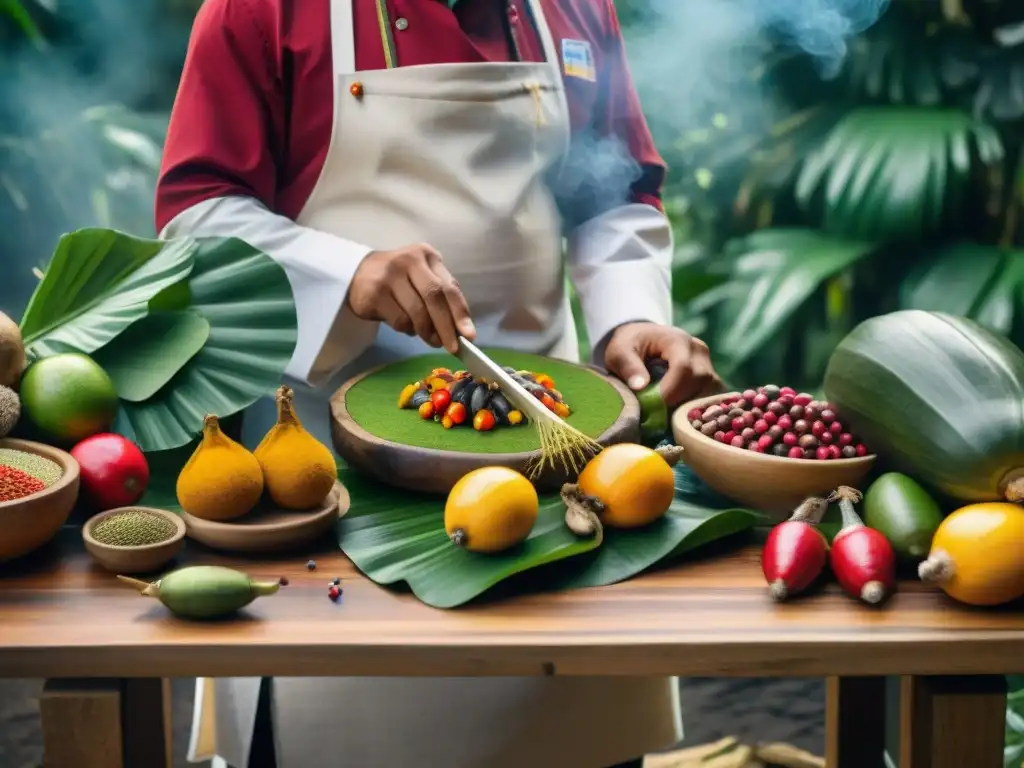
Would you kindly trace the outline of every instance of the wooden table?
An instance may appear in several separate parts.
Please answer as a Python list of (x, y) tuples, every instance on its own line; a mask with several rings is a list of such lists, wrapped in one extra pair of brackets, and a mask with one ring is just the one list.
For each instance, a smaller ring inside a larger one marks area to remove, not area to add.
[[(0, 566), (0, 677), (49, 677), (42, 705), (49, 768), (153, 768), (168, 762), (167, 677), (392, 675), (400, 676), (586, 675), (821, 676), (828, 678), (828, 758), (830, 768), (875, 768), (881, 764), (885, 716), (884, 676), (902, 676), (900, 768), (1001, 768), (1005, 699), (1004, 674), (1024, 672), (1024, 609), (971, 610), (956, 606), (937, 593), (909, 581), (881, 611), (856, 604), (829, 585), (820, 594), (777, 606), (767, 597), (755, 546), (721, 551), (611, 587), (568, 593), (517, 597), (446, 612), (428, 608), (411, 596), (380, 588), (364, 578), (328, 543), (315, 555), (317, 570), (307, 571), (306, 555), (255, 561), (219, 556), (191, 544), (185, 562), (231, 564), (259, 577), (286, 576), (291, 583), (278, 595), (256, 601), (241, 619), (206, 625), (172, 619), (157, 601), (140, 597), (90, 562), (71, 530), (46, 551), (16, 566)], [(344, 596), (336, 605), (327, 597), (327, 582), (335, 576), (343, 578)]]

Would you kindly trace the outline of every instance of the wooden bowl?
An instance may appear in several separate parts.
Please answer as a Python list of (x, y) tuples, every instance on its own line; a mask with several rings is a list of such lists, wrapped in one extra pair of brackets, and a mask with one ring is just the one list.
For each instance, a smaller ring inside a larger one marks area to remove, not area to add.
[[(355, 420), (349, 410), (347, 400), (350, 390), (364, 380), (389, 366), (381, 366), (347, 381), (330, 399), (334, 448), (350, 465), (386, 484), (423, 493), (445, 494), (468, 472), (486, 466), (504, 466), (525, 474), (540, 452), (536, 450), (502, 453), (446, 450), (404, 444), (374, 435)], [(621, 381), (595, 368), (561, 361), (540, 362), (564, 371), (571, 366), (576, 381), (575, 388), (580, 389), (582, 377), (595, 377), (602, 387), (611, 387), (622, 401), (617, 416), (609, 418), (609, 426), (595, 439), (603, 446), (625, 442), (637, 442), (640, 438), (640, 406), (633, 392)], [(557, 466), (547, 467), (534, 482), (539, 491), (557, 491), (566, 482), (575, 482), (576, 476)], [(494, 355), (497, 362), (514, 361), (531, 358), (535, 361), (545, 361), (537, 356), (501, 357), (500, 352)], [(394, 408), (398, 390), (385, 407)], [(566, 402), (572, 405), (571, 391), (565, 390)], [(404, 412), (409, 419), (418, 418), (413, 410)], [(533, 429), (529, 425), (504, 429)], [(497, 438), (501, 426), (489, 434)], [(468, 430), (472, 427), (458, 427), (450, 431)], [(430, 362), (424, 362), (425, 370), (430, 370)], [(431, 424), (431, 428), (444, 429), (439, 425)]]
[(244, 553), (277, 552), (297, 549), (317, 539), (333, 527), (338, 519), (348, 511), (350, 500), (348, 492), (341, 483), (337, 483), (333, 491), (319, 508), (306, 511), (287, 511), (262, 506), (242, 517), (228, 522), (217, 522), (201, 519), (182, 512), (188, 536), (213, 549), (229, 552)]
[(693, 408), (706, 408), (727, 398), (729, 393), (691, 401), (678, 408), (672, 416), (672, 429), (676, 444), (684, 448), (683, 461), (712, 489), (748, 507), (769, 513), (777, 520), (785, 519), (806, 497), (826, 495), (841, 485), (857, 487), (871, 469), (876, 457), (872, 455), (862, 457), (824, 461), (793, 459), (733, 448), (704, 435), (690, 424), (687, 415)]
[(41, 443), (9, 438), (0, 440), (0, 448), (16, 450), (37, 455), (55, 462), (63, 468), (63, 475), (51, 486), (33, 495), (10, 501), (0, 502), (0, 562), (17, 558), (30, 553), (49, 542), (66, 522), (73, 509), (78, 496), (80, 472), (78, 462), (67, 452)]
[[(177, 555), (184, 543), (186, 527), (180, 516), (169, 511), (147, 507), (133, 506), (113, 509), (95, 515), (85, 522), (82, 529), (82, 536), (86, 549), (97, 562), (109, 571), (121, 574), (151, 573), (160, 569)], [(97, 524), (110, 517), (133, 509), (156, 515), (172, 522), (176, 528), (176, 532), (168, 540), (152, 544), (136, 546), (122, 546), (106, 544), (95, 539), (92, 534)]]

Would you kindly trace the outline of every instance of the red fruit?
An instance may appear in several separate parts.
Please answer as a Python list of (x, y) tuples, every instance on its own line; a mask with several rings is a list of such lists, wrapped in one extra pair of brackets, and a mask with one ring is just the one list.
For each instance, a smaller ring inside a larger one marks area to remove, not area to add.
[(823, 500), (811, 498), (802, 503), (790, 519), (775, 526), (769, 534), (762, 551), (762, 570), (773, 598), (780, 601), (806, 590), (818, 577), (824, 569), (828, 554), (828, 543), (815, 525), (828, 506)]
[(743, 448), (745, 444), (744, 439), (740, 436), (735, 436), (730, 442), (731, 446), (739, 448)]
[(797, 445), (799, 441), (798, 436), (792, 432), (788, 432), (783, 435), (782, 442), (786, 445), (791, 447)]
[(733, 431), (739, 432), (743, 430), (746, 425), (745, 424), (742, 417), (736, 417), (731, 421), (730, 425)]
[(746, 441), (752, 440), (756, 437), (756, 433), (752, 427), (745, 427), (741, 432), (741, 437)]
[(787, 397), (791, 398), (796, 396), (796, 392), (793, 388), (789, 387), (781, 387), (780, 392), (780, 397)]
[(828, 445), (832, 443), (834, 439), (834, 435), (830, 432), (825, 431), (818, 438), (820, 443), (824, 445)]
[(718, 442), (724, 442), (725, 431), (719, 430), (714, 433), (713, 438)]
[(744, 414), (741, 418), (745, 427), (752, 427), (756, 419), (755, 414), (748, 412)]
[(819, 446), (815, 451), (815, 458), (818, 460), (829, 460), (831, 457), (831, 453), (827, 446)]
[(703, 413), (702, 409), (698, 408), (693, 408), (687, 413), (687, 417), (689, 421), (700, 420), (702, 417)]
[(859, 442), (855, 447), (857, 457), (862, 457), (868, 455), (868, 451), (865, 445)]
[(771, 437), (767, 435), (763, 435), (757, 440), (757, 444), (762, 450), (766, 450), (772, 445), (773, 441)]
[(793, 402), (795, 405), (808, 406), (813, 400), (812, 396), (805, 393), (801, 393), (793, 396)]
[(793, 426), (793, 421), (789, 415), (783, 415), (778, 418), (777, 424), (785, 430), (790, 430)]
[(761, 393), (754, 396), (751, 401), (754, 407), (761, 408), (765, 408), (769, 404), (770, 400), (765, 394)]
[(722, 441), (728, 444), (731, 444), (733, 439), (736, 437), (736, 433), (734, 431), (730, 430), (725, 432), (724, 436)]
[(742, 392), (742, 398), (750, 403), (756, 397), (758, 393), (752, 389), (748, 389)]
[(828, 446), (832, 459), (837, 459), (842, 458), (842, 452), (839, 446), (832, 444)]
[(798, 446), (794, 446), (790, 448), (787, 457), (793, 459), (804, 459), (804, 453), (803, 449)]
[(150, 476), (147, 460), (138, 446), (120, 435), (109, 433), (101, 433), (82, 440), (71, 451), (71, 455), (78, 461), (80, 468), (80, 484), (85, 497), (94, 509), (101, 511), (132, 505), (138, 502), (147, 488)]
[(767, 411), (762, 416), (763, 420), (770, 426), (775, 425), (778, 420), (777, 414), (771, 411)]
[(821, 420), (827, 424), (831, 424), (836, 418), (835, 412), (827, 408), (821, 411), (820, 416)]
[(806, 433), (810, 428), (810, 424), (806, 421), (802, 419), (794, 421), (793, 427), (794, 431), (800, 434)]
[(434, 407), (435, 414), (444, 412), (451, 400), (450, 394), (447, 389), (438, 389), (431, 394), (431, 401)]
[(814, 421), (811, 426), (811, 432), (814, 436), (819, 437), (827, 430), (826, 425), (821, 421)]
[(756, 421), (753, 426), (755, 433), (762, 435), (768, 431), (770, 424), (763, 418)]
[(895, 575), (896, 559), (892, 546), (881, 532), (865, 526), (853, 506), (863, 498), (859, 491), (843, 486), (833, 493), (829, 500), (838, 500), (843, 522), (841, 530), (834, 538), (830, 555), (830, 561), (838, 582), (847, 594), (872, 605), (880, 603), (895, 588)]
[(837, 441), (839, 445), (844, 447), (852, 444), (853, 440), (853, 436), (849, 433), (841, 433), (839, 436)]
[(832, 434), (837, 435), (843, 433), (843, 425), (838, 421), (833, 421), (829, 426), (829, 430)]
[(764, 452), (760, 445), (756, 442), (752, 442), (747, 445), (747, 450), (754, 452), (762, 453)]

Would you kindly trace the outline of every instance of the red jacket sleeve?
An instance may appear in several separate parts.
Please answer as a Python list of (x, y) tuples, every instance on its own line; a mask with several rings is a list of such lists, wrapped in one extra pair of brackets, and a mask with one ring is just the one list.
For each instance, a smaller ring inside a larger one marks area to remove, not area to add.
[(657, 149), (649, 128), (630, 72), (621, 29), (613, 0), (604, 0), (608, 21), (604, 54), (604, 71), (600, 73), (601, 92), (595, 122), (600, 133), (606, 136), (616, 135), (640, 167), (641, 175), (633, 184), (631, 190), (631, 202), (645, 203), (662, 210), (661, 189), (665, 176), (666, 166)]
[(155, 217), (158, 232), (178, 214), (205, 200), (225, 196), (249, 196), (257, 199), (272, 211), (275, 206), (275, 138), (283, 135), (284, 104), (278, 52), (273, 33), (275, 27), (273, 5), (267, 0), (206, 0), (196, 16), (178, 92), (173, 106), (156, 194)]

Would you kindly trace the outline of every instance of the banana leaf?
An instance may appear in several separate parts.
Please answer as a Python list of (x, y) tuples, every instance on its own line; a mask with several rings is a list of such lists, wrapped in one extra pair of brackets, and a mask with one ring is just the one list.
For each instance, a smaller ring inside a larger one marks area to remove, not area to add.
[[(203, 418), (208, 412), (223, 417), (238, 413), (277, 386), (294, 350), (297, 336), (296, 310), (290, 286), (283, 269), (270, 257), (238, 239), (199, 238), (194, 268), (189, 280), (191, 308), (209, 323), (209, 337), (202, 347), (165, 385), (141, 403), (122, 400), (115, 429), (139, 444), (145, 452), (163, 451), (184, 446), (201, 430)], [(114, 343), (115, 354), (132, 357), (136, 350)], [(138, 380), (132, 384), (142, 391), (148, 387)]]
[(608, 532), (594, 559), (581, 556), (595, 549), (595, 539), (575, 537), (564, 525), (564, 505), (556, 494), (542, 496), (539, 519), (527, 542), (512, 551), (495, 555), (478, 555), (453, 547), (444, 532), (444, 499), (394, 489), (371, 481), (349, 469), (340, 469), (339, 478), (349, 490), (353, 505), (338, 525), (340, 548), (364, 574), (382, 586), (405, 582), (420, 600), (436, 608), (453, 608), (470, 601), (511, 576), (559, 561), (566, 561), (546, 586), (568, 588), (606, 584), (629, 578), (661, 560), (753, 526), (758, 517), (753, 513), (724, 507), (730, 504), (694, 483), (687, 470), (679, 470), (676, 501), (664, 521), (639, 531)]
[(111, 342), (129, 326), (148, 314), (151, 300), (163, 291), (187, 278), (193, 267), (197, 244), (191, 238), (167, 242), (137, 238), (114, 230), (84, 229), (62, 236), (46, 273), (30, 300), (20, 324), (28, 355), (33, 359), (65, 352), (91, 353)]
[(727, 243), (726, 252), (732, 260), (732, 273), (729, 288), (732, 297), (720, 311), (722, 323), (713, 348), (722, 361), (722, 372), (728, 376), (758, 352), (789, 323), (826, 281), (845, 271), (873, 253), (874, 248), (870, 243), (833, 237), (812, 230), (794, 229), (769, 229)]
[(794, 195), (804, 214), (813, 217), (827, 234), (863, 240), (919, 240), (942, 233), (963, 231), (970, 225), (971, 201), (983, 197), (984, 171), (1004, 160), (1003, 146), (997, 130), (958, 110), (889, 107), (852, 109), (834, 128), (824, 143), (810, 154), (800, 170)]

